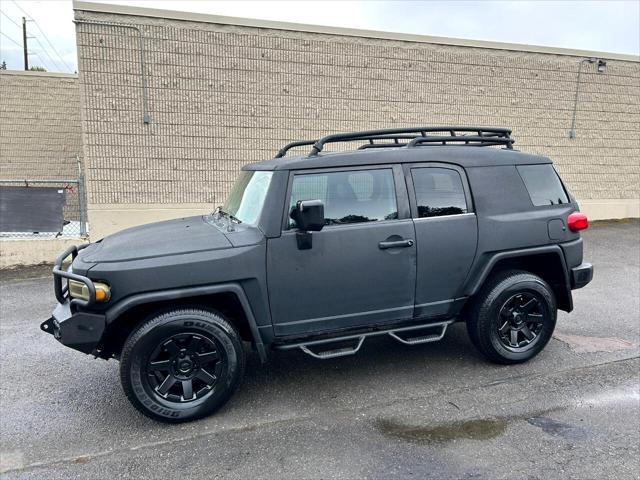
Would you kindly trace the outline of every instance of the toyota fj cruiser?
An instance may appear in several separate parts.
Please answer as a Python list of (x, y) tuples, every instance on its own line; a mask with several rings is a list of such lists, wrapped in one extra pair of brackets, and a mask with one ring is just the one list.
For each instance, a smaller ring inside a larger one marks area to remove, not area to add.
[[(509, 129), (491, 128), (438, 127), (393, 129), (330, 135), (318, 140), (294, 142), (284, 147), (274, 159), (244, 166), (224, 205), (209, 215), (178, 219), (131, 228), (92, 243), (70, 248), (57, 257), (53, 271), (57, 308), (41, 328), (69, 347), (97, 357), (119, 359), (122, 388), (135, 407), (148, 416), (175, 423), (204, 416), (218, 410), (239, 386), (245, 365), (243, 341), (250, 342), (263, 362), (273, 350), (298, 349), (320, 360), (355, 354), (369, 337), (386, 335), (408, 346), (441, 340), (451, 322), (465, 321), (472, 343), (491, 361), (507, 364), (527, 361), (540, 352), (553, 335), (557, 310), (572, 311), (572, 290), (585, 286), (592, 278), (592, 265), (583, 262), (583, 247), (579, 232), (589, 224), (547, 158), (515, 151)], [(324, 145), (337, 142), (358, 147), (354, 150), (322, 154)], [(308, 156), (286, 156), (290, 148), (312, 146)], [(73, 264), (62, 268), (69, 255)]]

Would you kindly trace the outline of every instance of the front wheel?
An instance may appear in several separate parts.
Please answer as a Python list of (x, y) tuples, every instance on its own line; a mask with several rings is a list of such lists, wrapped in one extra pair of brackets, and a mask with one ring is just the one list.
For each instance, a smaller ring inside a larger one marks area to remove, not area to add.
[(557, 309), (554, 295), (549, 285), (541, 278), (536, 275), (522, 271), (505, 271), (490, 277), (475, 299), (467, 325), (469, 336), (476, 347), (488, 358), (496, 363), (511, 364), (524, 362), (534, 357), (544, 348), (551, 338), (556, 324)]
[(209, 415), (221, 407), (230, 397), (239, 385), (244, 370), (245, 356), (240, 336), (234, 327), (220, 315), (212, 311), (196, 309), (180, 309), (161, 314), (148, 320), (132, 333), (124, 345), (121, 357), (120, 374), (124, 391), (134, 406), (145, 415), (158, 420), (169, 422), (183, 422)]

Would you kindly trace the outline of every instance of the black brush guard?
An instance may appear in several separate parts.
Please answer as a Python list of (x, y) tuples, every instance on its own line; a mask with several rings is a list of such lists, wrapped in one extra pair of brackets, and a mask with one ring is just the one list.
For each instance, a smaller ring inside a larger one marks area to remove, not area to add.
[[(51, 317), (40, 325), (41, 330), (52, 335), (60, 342), (69, 347), (88, 354), (100, 355), (100, 350), (96, 350), (104, 332), (106, 324), (105, 314), (82, 311), (96, 302), (95, 288), (91, 280), (87, 277), (63, 270), (62, 266), (65, 260), (70, 256), (72, 261), (77, 257), (79, 251), (86, 248), (88, 244), (78, 246), (72, 246), (68, 248), (57, 257), (53, 269), (55, 294), (59, 303), (56, 307)], [(81, 282), (87, 286), (89, 294), (89, 300), (70, 298), (67, 284), (62, 279), (69, 279)]]
[[(60, 304), (64, 304), (68, 299), (71, 306), (85, 308), (94, 304), (96, 300), (96, 293), (94, 284), (89, 278), (64, 270), (62, 266), (67, 257), (72, 256), (72, 262), (77, 256), (79, 251), (87, 247), (90, 244), (85, 244), (78, 246), (70, 246), (56, 258), (53, 269), (54, 281), (54, 290), (56, 298)], [(68, 292), (68, 285), (63, 283), (63, 278), (75, 280), (81, 282), (87, 286), (89, 294), (89, 300), (75, 299), (70, 299)]]

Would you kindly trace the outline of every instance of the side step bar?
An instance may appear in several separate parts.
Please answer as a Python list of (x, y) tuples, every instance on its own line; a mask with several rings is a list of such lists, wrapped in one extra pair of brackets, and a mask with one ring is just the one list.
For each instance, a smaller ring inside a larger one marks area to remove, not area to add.
[[(448, 320), (443, 322), (415, 325), (405, 327), (374, 331), (360, 334), (343, 336), (320, 340), (282, 345), (275, 347), (280, 350), (288, 350), (298, 348), (314, 358), (323, 360), (356, 354), (360, 349), (366, 338), (382, 335), (388, 335), (399, 342), (408, 345), (415, 345), (438, 341), (443, 338), (449, 325), (455, 320)], [(321, 346), (325, 345), (329, 347), (333, 344), (347, 342), (353, 342), (352, 346), (334, 348), (318, 351), (312, 350), (312, 347)], [(428, 332), (411, 337), (410, 332), (425, 330)]]

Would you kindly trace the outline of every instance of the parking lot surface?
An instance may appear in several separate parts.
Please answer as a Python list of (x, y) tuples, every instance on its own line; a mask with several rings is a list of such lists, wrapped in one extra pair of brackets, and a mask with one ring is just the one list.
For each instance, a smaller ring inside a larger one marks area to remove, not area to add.
[(640, 300), (640, 223), (631, 221), (596, 224), (585, 233), (585, 260), (595, 264), (594, 281), (585, 288), (574, 292), (575, 312), (560, 313), (555, 336), (541, 355), (525, 365), (499, 366), (486, 362), (471, 345), (463, 324), (453, 325), (442, 342), (408, 348), (383, 337), (366, 342), (357, 356), (325, 361), (314, 360), (300, 352), (277, 352), (265, 366), (251, 353), (244, 384), (230, 402), (213, 417), (182, 425), (164, 425), (143, 417), (129, 404), (120, 387), (117, 362), (98, 360), (66, 348), (39, 330), (39, 323), (49, 316), (55, 301), (47, 271), (0, 272), (0, 473), (1, 479), (112, 478), (464, 478), (469, 479), (636, 478), (640, 469)]

